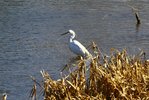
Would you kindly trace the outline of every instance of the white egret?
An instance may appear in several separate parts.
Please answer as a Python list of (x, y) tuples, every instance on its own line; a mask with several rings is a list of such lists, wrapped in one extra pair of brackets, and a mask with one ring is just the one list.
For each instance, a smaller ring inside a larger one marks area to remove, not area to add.
[(69, 47), (71, 51), (77, 55), (84, 57), (82, 58), (87, 58), (92, 56), (86, 48), (78, 41), (74, 39), (75, 37), (75, 32), (72, 30), (67, 30), (69, 31), (60, 35), (62, 35), (69, 34), (67, 33), (71, 34), (70, 38), (69, 39)]

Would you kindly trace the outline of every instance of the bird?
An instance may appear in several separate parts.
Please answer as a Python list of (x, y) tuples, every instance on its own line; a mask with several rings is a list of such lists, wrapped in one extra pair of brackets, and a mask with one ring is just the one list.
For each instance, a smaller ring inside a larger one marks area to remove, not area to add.
[(79, 41), (75, 40), (76, 33), (72, 30), (71, 29), (66, 32), (60, 35), (62, 35), (71, 34), (69, 38), (69, 49), (75, 54), (80, 56), (84, 58), (87, 58), (92, 56), (89, 52), (85, 47), (85, 46), (82, 45)]

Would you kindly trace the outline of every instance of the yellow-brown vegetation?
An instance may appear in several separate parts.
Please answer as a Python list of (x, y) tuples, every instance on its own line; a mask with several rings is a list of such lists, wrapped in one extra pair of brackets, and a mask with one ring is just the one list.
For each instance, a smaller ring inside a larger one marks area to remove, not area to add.
[[(114, 49), (110, 50), (112, 51), (110, 56), (108, 57), (101, 57), (101, 55), (98, 51), (98, 47), (94, 47), (95, 52), (95, 57), (90, 59), (90, 64), (88, 65), (86, 64), (86, 60), (81, 59), (81, 60), (75, 62), (76, 68), (76, 69), (70, 72), (68, 76), (62, 75), (62, 77), (61, 78), (57, 80), (53, 80), (47, 72), (43, 71), (41, 71), (41, 72), (43, 79), (43, 83), (40, 83), (40, 85), (43, 91), (44, 96), (44, 100), (138, 100), (149, 100), (149, 62), (144, 58), (141, 55), (131, 56), (126, 52), (126, 50), (119, 51)], [(31, 97), (37, 98), (36, 97), (36, 85), (39, 85), (39, 84), (34, 78), (34, 83), (33, 88), (31, 92)]]

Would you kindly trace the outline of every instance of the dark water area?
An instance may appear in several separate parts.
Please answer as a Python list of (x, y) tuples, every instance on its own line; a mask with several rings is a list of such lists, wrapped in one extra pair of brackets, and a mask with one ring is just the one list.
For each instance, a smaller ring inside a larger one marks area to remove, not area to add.
[[(73, 53), (71, 53), (67, 45), (68, 43), (68, 36), (60, 38), (60, 34), (67, 31), (68, 29), (72, 29), (76, 32), (78, 40), (87, 47), (94, 40), (100, 48), (103, 53), (107, 55), (110, 51), (110, 48), (115, 48), (121, 50), (126, 47), (128, 51), (131, 55), (139, 53), (141, 49), (146, 52), (146, 57), (149, 58), (149, 1), (147, 0), (1, 0), (0, 3), (0, 95), (4, 92), (8, 93), (8, 100), (28, 100), (30, 91), (33, 83), (29, 76), (35, 76), (37, 80), (41, 80), (40, 70), (44, 69), (49, 72), (49, 73), (53, 79), (57, 79), (59, 76), (59, 69), (69, 61), (69, 59), (75, 56)], [(136, 24), (136, 20), (131, 8), (127, 5), (130, 5), (138, 9), (141, 20), (141, 24), (137, 29)], [(41, 100), (43, 99), (39, 98)]]

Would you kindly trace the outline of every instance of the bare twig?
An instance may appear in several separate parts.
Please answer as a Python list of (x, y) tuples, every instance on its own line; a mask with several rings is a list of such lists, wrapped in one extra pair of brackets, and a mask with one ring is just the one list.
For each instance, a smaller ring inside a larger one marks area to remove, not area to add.
[(36, 95), (37, 92), (36, 83), (34, 83), (32, 89), (30, 93), (30, 98), (31, 96), (32, 100), (37, 100), (37, 93)]
[(142, 23), (141, 22), (139, 15), (139, 10), (132, 6), (128, 5), (130, 7), (131, 7), (133, 12), (134, 12), (136, 20), (137, 20), (137, 23), (138, 25)]

